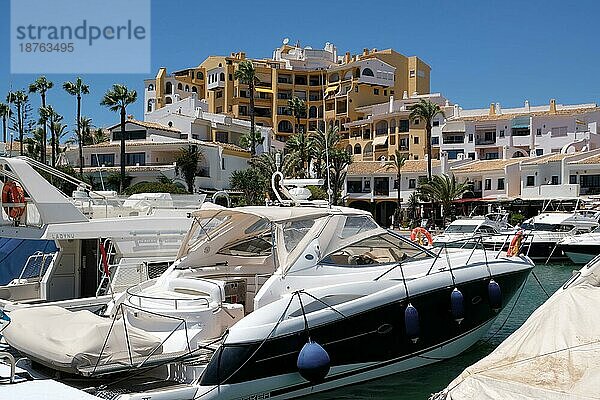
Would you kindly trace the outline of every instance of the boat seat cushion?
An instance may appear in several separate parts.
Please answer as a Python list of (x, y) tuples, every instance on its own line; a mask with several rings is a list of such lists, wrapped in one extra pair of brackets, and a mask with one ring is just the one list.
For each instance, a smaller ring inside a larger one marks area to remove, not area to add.
[(122, 318), (116, 320), (112, 327), (113, 319), (99, 316), (89, 311), (72, 311), (56, 306), (44, 306), (17, 309), (10, 312), (11, 322), (3, 332), (7, 343), (32, 359), (51, 368), (71, 373), (78, 373), (79, 368), (93, 366), (99, 361), (99, 365), (115, 363), (129, 364), (128, 340), (132, 358), (162, 353), (161, 339), (129, 325), (125, 329)]

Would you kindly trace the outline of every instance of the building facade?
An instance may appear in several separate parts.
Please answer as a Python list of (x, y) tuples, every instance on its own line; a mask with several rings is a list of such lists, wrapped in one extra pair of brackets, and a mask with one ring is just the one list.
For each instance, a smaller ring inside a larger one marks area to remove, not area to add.
[[(255, 115), (257, 125), (274, 128), (276, 140), (284, 141), (297, 129), (312, 131), (324, 127), (324, 120), (336, 126), (344, 137), (350, 136), (345, 124), (363, 117), (364, 112), (357, 111), (358, 108), (388, 101), (389, 96), (401, 96), (406, 93), (430, 93), (430, 67), (418, 57), (407, 57), (393, 50), (364, 49), (361, 54), (353, 55), (347, 53), (338, 56), (337, 48), (328, 42), (322, 49), (289, 45), (286, 39), (283, 45), (276, 49), (271, 59), (250, 59), (256, 68), (257, 80), (255, 91)], [(243, 51), (226, 56), (210, 56), (198, 66), (168, 74), (165, 68), (161, 68), (154, 79), (145, 80), (145, 106), (147, 112), (152, 112), (194, 94), (208, 104), (207, 112), (248, 120), (250, 94), (247, 86), (233, 77), (240, 62), (248, 59)], [(296, 127), (296, 122), (287, 106), (289, 98), (298, 97), (306, 101), (308, 115), (300, 120), (300, 126)]]

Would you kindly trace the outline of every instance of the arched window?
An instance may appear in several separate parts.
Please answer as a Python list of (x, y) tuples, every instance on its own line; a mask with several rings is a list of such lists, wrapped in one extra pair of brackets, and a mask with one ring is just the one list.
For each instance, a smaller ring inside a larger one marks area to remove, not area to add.
[(189, 85), (186, 85), (185, 87), (185, 91), (188, 92), (190, 91), (190, 89)]
[(147, 90), (150, 91), (154, 91), (154, 86), (153, 84), (149, 84)]
[(360, 144), (357, 143), (354, 147), (354, 154), (361, 154), (361, 148)]
[(329, 77), (329, 82), (335, 82), (339, 81), (339, 75), (337, 72), (332, 74)]
[(222, 63), (220, 63), (219, 62), (218, 67), (222, 67)]
[(172, 89), (172, 84), (171, 82), (167, 82), (166, 85), (165, 93), (168, 94), (172, 94), (173, 88)]
[(387, 121), (383, 120), (384, 121), (379, 121), (376, 125), (376, 134), (378, 135), (387, 134), (388, 129), (388, 125)]
[(317, 107), (315, 106), (311, 106), (309, 109), (309, 118), (317, 118)]
[(347, 71), (344, 75), (344, 80), (348, 80), (352, 79), (352, 71), (351, 70)]
[(372, 142), (368, 142), (365, 146), (364, 148), (363, 155), (366, 157), (372, 157), (373, 155), (373, 146)]
[(335, 122), (335, 127), (338, 128), (338, 131), (340, 126), (340, 121), (336, 119)]
[(350, 144), (346, 146), (346, 152), (351, 155), (353, 154), (353, 150), (352, 145), (351, 146)]
[(362, 75), (365, 76), (369, 76), (373, 77), (374, 75), (373, 71), (369, 68), (364, 68), (362, 71)]
[(395, 161), (396, 157), (395, 159), (395, 155), (390, 155), (389, 158), (390, 161)]
[(193, 93), (197, 93), (197, 87), (193, 86), (192, 87), (192, 91)]
[(202, 72), (200, 71), (199, 70), (196, 74), (196, 79), (201, 80), (205, 79), (204, 78), (204, 76)]
[(293, 126), (291, 122), (287, 120), (283, 120), (278, 123), (278, 131), (284, 133), (293, 133)]
[(178, 83), (177, 88), (179, 90), (183, 90), (183, 86), (182, 83)]
[(147, 112), (151, 112), (153, 107), (153, 103), (154, 101), (155, 100), (151, 99), (149, 101), (148, 99), (147, 106)]
[(166, 100), (166, 104), (172, 104), (172, 99), (171, 97), (167, 97)]
[(221, 81), (225, 81), (225, 75), (222, 71), (219, 75), (219, 80)]
[(392, 134), (395, 133), (396, 133), (396, 120), (394, 119), (393, 118), (390, 122), (390, 130)]
[(173, 122), (171, 121), (169, 121), (168, 124), (169, 127), (173, 127)]
[(322, 105), (318, 107), (318, 114), (317, 116), (322, 118), (324, 114), (323, 113), (323, 107)]

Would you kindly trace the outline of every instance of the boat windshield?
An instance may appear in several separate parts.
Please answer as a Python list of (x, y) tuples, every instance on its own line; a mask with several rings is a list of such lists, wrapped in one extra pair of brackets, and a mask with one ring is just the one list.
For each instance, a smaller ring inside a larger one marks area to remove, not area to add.
[(256, 237), (249, 238), (227, 245), (217, 252), (218, 254), (247, 257), (266, 256), (271, 255), (272, 249), (272, 234), (269, 232)]
[(342, 248), (326, 256), (321, 262), (324, 264), (329, 264), (347, 266), (358, 266), (373, 265), (411, 261), (432, 257), (432, 254), (425, 249), (410, 242), (400, 237), (387, 233), (381, 234), (369, 237)]
[(536, 223), (524, 222), (521, 227), (521, 229), (528, 230), (542, 231), (553, 232), (567, 232), (571, 231), (574, 227), (573, 225), (558, 224)]
[(446, 228), (445, 233), (473, 233), (477, 227), (477, 225), (452, 224)]
[(188, 249), (194, 248), (205, 241), (207, 238), (210, 239), (211, 234), (221, 227), (226, 222), (232, 218), (226, 214), (221, 216), (217, 215), (209, 218), (196, 218), (188, 234), (188, 237), (186, 245)]

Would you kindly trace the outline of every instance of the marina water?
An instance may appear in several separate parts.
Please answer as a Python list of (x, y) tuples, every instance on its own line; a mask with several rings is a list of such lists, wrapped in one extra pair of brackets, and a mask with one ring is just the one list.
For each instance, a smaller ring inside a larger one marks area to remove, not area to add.
[[(514, 298), (501, 313), (488, 334), (479, 342), (460, 356), (424, 367), (382, 378), (369, 382), (314, 395), (311, 399), (327, 400), (340, 399), (368, 399), (413, 400), (428, 399), (431, 394), (442, 390), (467, 367), (489, 354), (507, 337), (513, 332), (518, 329), (534, 310), (546, 301), (547, 296), (531, 274), (513, 310), (513, 304), (517, 300), (518, 294)], [(573, 271), (582, 267), (566, 262), (562, 264), (538, 264), (533, 271), (539, 279), (546, 292), (551, 295), (571, 276)]]

